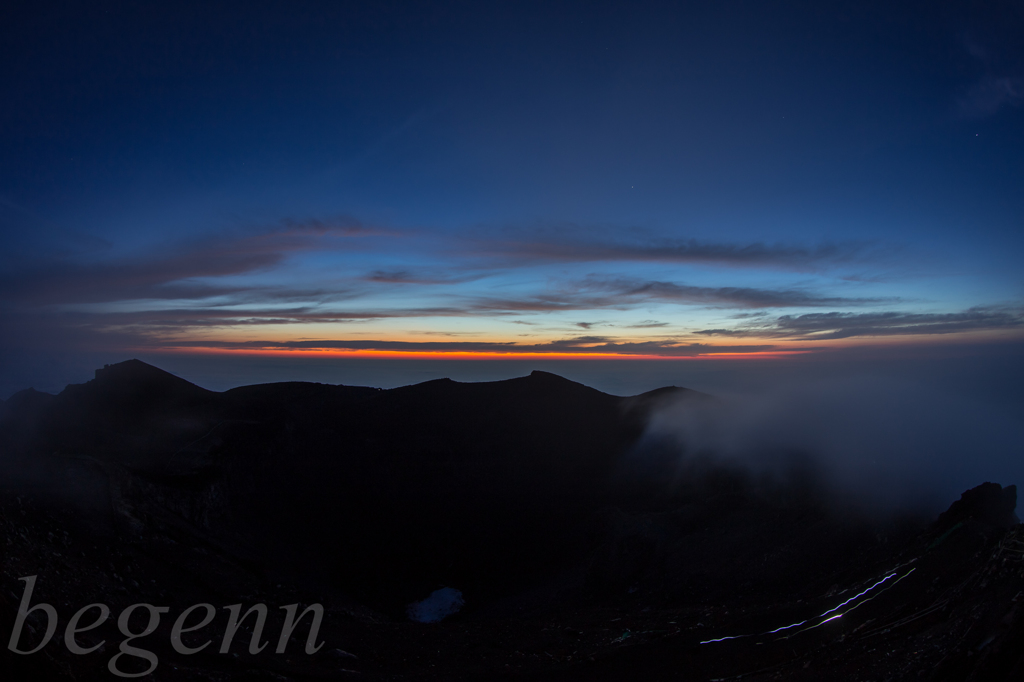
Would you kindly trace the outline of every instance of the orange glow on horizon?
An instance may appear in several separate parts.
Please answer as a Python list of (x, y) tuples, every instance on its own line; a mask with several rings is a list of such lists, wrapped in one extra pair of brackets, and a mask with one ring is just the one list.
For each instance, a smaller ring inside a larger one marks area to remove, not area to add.
[[(852, 349), (932, 347), (962, 343), (968, 340), (994, 343), (1020, 340), (1020, 332), (1003, 334), (975, 332), (959, 334), (868, 337), (817, 340), (803, 339), (780, 343), (780, 339), (745, 339), (755, 345), (780, 344), (771, 350), (740, 352), (724, 350), (716, 351), (714, 346), (705, 346), (697, 353), (690, 355), (673, 355), (669, 346), (666, 353), (588, 352), (588, 346), (578, 346), (576, 352), (532, 350), (516, 350), (514, 346), (499, 350), (472, 350), (355, 349), (316, 347), (282, 348), (269, 341), (265, 348), (260, 346), (228, 348), (218, 345), (232, 341), (220, 339), (211, 340), (211, 345), (176, 346), (173, 339), (155, 347), (144, 346), (125, 348), (126, 352), (172, 354), (283, 357), (446, 360), (462, 361), (485, 360), (638, 360), (652, 361), (679, 360), (770, 360)], [(314, 341), (301, 340), (305, 343), (318, 343)], [(402, 342), (415, 344), (418, 340)]]
[(618, 360), (628, 359), (647, 360), (743, 359), (768, 359), (805, 354), (814, 351), (806, 350), (779, 350), (744, 353), (727, 352), (717, 353), (712, 351), (695, 355), (678, 356), (667, 355), (613, 353), (508, 352), (422, 351), (373, 350), (322, 349), (229, 349), (210, 347), (192, 347), (184, 348), (166, 347), (158, 349), (132, 349), (137, 351), (197, 354), (250, 355), (281, 357), (346, 357), (351, 358), (476, 360), (497, 359)]

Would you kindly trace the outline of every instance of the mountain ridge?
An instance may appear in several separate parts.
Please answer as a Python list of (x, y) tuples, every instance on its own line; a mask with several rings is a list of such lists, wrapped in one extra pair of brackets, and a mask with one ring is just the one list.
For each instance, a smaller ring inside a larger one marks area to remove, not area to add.
[[(661, 680), (690, 670), (698, 678), (742, 676), (765, 682), (778, 671), (799, 680), (827, 669), (829, 680), (918, 679), (917, 672), (933, 670), (933, 680), (1017, 680), (1024, 623), (1012, 601), (1024, 585), (1024, 539), (1015, 515), (1016, 486), (986, 483), (967, 491), (933, 522), (921, 518), (857, 519), (831, 509), (818, 498), (765, 490), (752, 477), (714, 470), (678, 489), (654, 479), (625, 480), (622, 467), (646, 430), (646, 418), (665, 401), (711, 396), (672, 387), (620, 398), (545, 372), (494, 382), (465, 383), (442, 379), (391, 389), (296, 382), (251, 385), (214, 393), (137, 360), (102, 368), (95, 379), (52, 395), (26, 390), (0, 409), (0, 473), (0, 506), (0, 546), (8, 547), (0, 573), (0, 627), (12, 624), (22, 575), (41, 575), (39, 597), (56, 603), (165, 604), (178, 610), (197, 603), (325, 603), (325, 637), (365, 679), (484, 680)], [(164, 646), (158, 680), (254, 679), (270, 672), (299, 681), (337, 676), (337, 655), (295, 659), (218, 657), (215, 652), (185, 659)], [(32, 679), (107, 679), (99, 658), (62, 656), (0, 662)], [(431, 627), (407, 621), (407, 607), (441, 588), (457, 589), (465, 600), (461, 612)], [(818, 616), (860, 592), (871, 598), (853, 611), (782, 644), (753, 635)], [(894, 655), (875, 662), (866, 651), (882, 645)]]

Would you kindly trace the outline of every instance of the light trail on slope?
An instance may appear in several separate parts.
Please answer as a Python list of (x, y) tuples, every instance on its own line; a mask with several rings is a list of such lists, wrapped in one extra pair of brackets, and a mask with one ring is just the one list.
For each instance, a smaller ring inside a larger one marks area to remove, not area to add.
[[(869, 593), (898, 574), (898, 571), (893, 571), (869, 587), (838, 605), (816, 616), (811, 617), (799, 622), (762, 633), (729, 636), (702, 641), (699, 644), (706, 644), (736, 639), (773, 634), (801, 626), (833, 613), (850, 603)], [(843, 612), (827, 618), (819, 623), (804, 629), (795, 634), (819, 627), (827, 622), (839, 618), (879, 595), (876, 594), (860, 602)], [(913, 568), (905, 574), (897, 579), (890, 587), (906, 577), (916, 569)]]
[(831, 617), (815, 625), (803, 629), (797, 632), (777, 640), (786, 639), (797, 634), (819, 627), (829, 621), (847, 614), (866, 603), (876, 598), (912, 573), (917, 568), (912, 569), (902, 576), (901, 576), (893, 583), (874, 595), (856, 604), (846, 611), (840, 614)]

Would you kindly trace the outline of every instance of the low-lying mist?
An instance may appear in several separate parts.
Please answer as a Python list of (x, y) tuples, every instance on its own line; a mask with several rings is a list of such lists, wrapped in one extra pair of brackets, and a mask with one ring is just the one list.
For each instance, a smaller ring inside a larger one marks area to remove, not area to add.
[(1024, 481), (1023, 416), (1005, 404), (991, 404), (928, 384), (878, 377), (795, 383), (743, 397), (713, 398), (690, 395), (666, 404), (652, 414), (644, 437), (630, 458), (630, 469), (644, 479), (659, 478), (671, 489), (686, 486), (712, 472), (731, 472), (757, 485), (790, 495), (811, 496), (844, 509), (866, 513), (933, 513), (944, 508), (963, 491), (988, 480), (1007, 485)]

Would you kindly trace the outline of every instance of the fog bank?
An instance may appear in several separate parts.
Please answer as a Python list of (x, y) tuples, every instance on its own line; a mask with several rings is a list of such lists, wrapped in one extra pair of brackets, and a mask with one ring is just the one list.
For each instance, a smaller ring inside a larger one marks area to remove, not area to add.
[(995, 402), (927, 383), (900, 378), (868, 377), (796, 381), (744, 395), (709, 400), (681, 399), (664, 406), (652, 415), (642, 447), (633, 455), (633, 466), (659, 473), (669, 485), (680, 485), (704, 464), (747, 471), (755, 479), (787, 485), (814, 486), (818, 493), (841, 505), (876, 511), (940, 511), (963, 491), (988, 480), (1006, 485), (1024, 482), (1024, 417), (1012, 402)]

